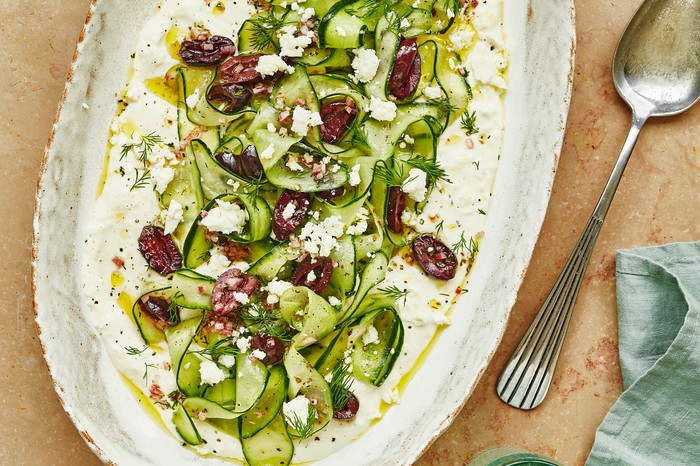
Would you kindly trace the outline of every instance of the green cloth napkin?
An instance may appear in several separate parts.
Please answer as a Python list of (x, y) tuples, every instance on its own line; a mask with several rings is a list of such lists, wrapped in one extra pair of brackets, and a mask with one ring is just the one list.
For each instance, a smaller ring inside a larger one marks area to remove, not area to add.
[(700, 243), (677, 243), (662, 246), (618, 251), (616, 268), (619, 329), (619, 352), (625, 391), (609, 412), (596, 432), (595, 442), (586, 465), (680, 466), (685, 465), (700, 465)]

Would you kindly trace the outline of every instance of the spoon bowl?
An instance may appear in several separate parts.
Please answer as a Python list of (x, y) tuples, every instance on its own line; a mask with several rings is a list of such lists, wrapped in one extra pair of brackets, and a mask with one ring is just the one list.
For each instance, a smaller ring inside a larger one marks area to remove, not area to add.
[(644, 2), (631, 20), (618, 44), (613, 61), (613, 79), (618, 92), (631, 108), (641, 114), (646, 113), (650, 116), (668, 116), (680, 113), (691, 107), (700, 97), (700, 0), (653, 0)]
[(585, 271), (604, 220), (620, 180), (643, 125), (650, 116), (672, 116), (688, 109), (700, 99), (700, 0), (646, 0), (632, 18), (618, 44), (614, 57), (612, 69), (613, 79), (618, 93), (632, 109), (632, 125), (609, 179), (589, 220), (564, 268), (537, 315), (507, 364), (497, 383), (497, 392), (500, 398), (511, 406), (523, 409), (532, 409), (542, 402), (548, 390)]

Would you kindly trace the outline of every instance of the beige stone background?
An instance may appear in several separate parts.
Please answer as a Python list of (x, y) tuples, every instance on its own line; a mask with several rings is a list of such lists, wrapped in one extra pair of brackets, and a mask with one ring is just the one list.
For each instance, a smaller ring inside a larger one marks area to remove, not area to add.
[[(678, 241), (700, 240), (700, 105), (682, 116), (653, 121), (645, 128), (619, 189), (590, 263), (550, 394), (541, 407), (531, 412), (518, 411), (499, 402), (494, 389), (498, 374), (553, 283), (599, 195), (624, 139), (630, 115), (613, 88), (609, 64), (618, 38), (640, 0), (577, 0), (578, 41), (574, 92), (561, 160), (546, 220), (504, 338), (491, 365), (455, 423), (417, 463), (421, 466), (462, 465), (479, 451), (508, 444), (555, 457), (567, 465), (582, 465), (592, 445), (596, 428), (621, 391), (616, 334), (614, 254), (616, 249)], [(0, 265), (4, 279), (0, 288), (0, 399), (0, 465), (99, 465), (61, 408), (44, 364), (33, 320), (30, 280), (31, 236), (34, 197), (39, 166), (77, 41), (90, 0), (1, 0), (0, 5), (0, 131), (1, 177)]]

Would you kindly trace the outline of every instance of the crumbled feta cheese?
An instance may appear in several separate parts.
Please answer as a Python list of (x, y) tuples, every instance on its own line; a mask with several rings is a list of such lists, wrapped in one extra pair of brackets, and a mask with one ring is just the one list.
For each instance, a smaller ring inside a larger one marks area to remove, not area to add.
[(376, 329), (373, 325), (370, 325), (362, 336), (362, 341), (364, 346), (380, 342), (378, 331)]
[(211, 231), (217, 231), (225, 234), (236, 233), (242, 233), (244, 227), (248, 219), (248, 215), (246, 210), (235, 203), (230, 203), (217, 198), (216, 202), (217, 206), (209, 210), (206, 215), (201, 219), (201, 224)]
[(346, 228), (346, 234), (353, 235), (358, 235), (362, 234), (367, 230), (368, 226), (367, 221), (369, 217), (369, 213), (367, 209), (363, 207), (359, 209), (355, 216), (351, 225)]
[(347, 31), (346, 33), (345, 29), (340, 26), (337, 26), (336, 29), (336, 33), (341, 37), (346, 37), (347, 35)]
[(264, 289), (268, 292), (267, 303), (271, 305), (279, 302), (279, 298), (285, 291), (293, 286), (290, 282), (280, 280), (275, 277), (272, 281), (268, 283)]
[(408, 210), (410, 209), (406, 209), (402, 212), (401, 219), (401, 220), (403, 224), (408, 226), (415, 227), (418, 225), (418, 220), (417, 216), (414, 211)]
[(383, 401), (388, 404), (400, 404), (400, 399), (399, 392), (397, 388), (392, 388), (394, 389), (387, 390), (383, 393), (382, 398)]
[(506, 67), (506, 62), (504, 56), (496, 50), (491, 50), (491, 46), (487, 43), (483, 41), (477, 41), (474, 45), (467, 59), (470, 76), (479, 83), (487, 84), (491, 84), (498, 87), (505, 87), (505, 81), (501, 72)]
[(155, 184), (155, 189), (158, 193), (162, 194), (170, 183), (174, 178), (175, 172), (171, 167), (165, 166), (165, 160), (161, 158), (157, 163), (150, 165), (149, 172), (151, 177)]
[(279, 55), (271, 54), (269, 55), (262, 55), (259, 60), (255, 70), (264, 78), (268, 76), (272, 76), (280, 71), (284, 71), (288, 73), (294, 73), (294, 67), (287, 64)]
[[(297, 419), (303, 424), (309, 423), (309, 407), (311, 403), (309, 399), (302, 395), (299, 395), (295, 398), (288, 402), (283, 403), (283, 414), (288, 423)], [(315, 417), (315, 410), (312, 415)]]
[(410, 23), (407, 18), (403, 17), (400, 23), (400, 28), (403, 29), (407, 29), (410, 27)]
[(208, 270), (211, 270), (222, 271), (216, 275), (220, 275), (231, 265), (231, 261), (226, 256), (221, 248), (214, 248), (210, 251), (209, 258), (209, 265)]
[(336, 248), (338, 244), (337, 238), (343, 235), (344, 225), (342, 219), (338, 216), (330, 216), (319, 223), (311, 222), (307, 222), (301, 230), (299, 237), (303, 242), (303, 249), (310, 254), (315, 255), (328, 256), (332, 250)]
[(426, 87), (423, 92), (424, 96), (428, 99), (437, 99), (441, 98), (442, 94), (441, 89), (438, 85), (433, 85), (435, 86)]
[(306, 279), (309, 282), (314, 282), (317, 278), (317, 277), (314, 271), (312, 270), (307, 274)]
[(392, 121), (396, 116), (397, 107), (393, 102), (385, 101), (376, 97), (371, 97), (369, 108), (370, 116), (375, 119), (381, 121)]
[(223, 366), (227, 368), (231, 368), (235, 366), (235, 356), (234, 356), (230, 354), (227, 354), (220, 356), (218, 362)]
[(251, 338), (249, 337), (241, 337), (236, 340), (236, 345), (241, 352), (246, 352), (250, 347), (250, 342)]
[(263, 351), (259, 349), (252, 350), (251, 357), (259, 360), (263, 360), (266, 356), (266, 353)]
[(359, 82), (366, 83), (372, 80), (376, 74), (380, 61), (376, 54), (375, 50), (371, 49), (360, 48), (354, 50), (355, 57), (352, 62), (352, 67), (354, 71), (354, 76)]
[(312, 42), (312, 38), (307, 35), (302, 35), (297, 37), (294, 35), (297, 30), (294, 25), (290, 25), (281, 28), (278, 35), (280, 48), (281, 48), (279, 55), (283, 57), (301, 57), (305, 48), (309, 46)]
[(296, 208), (294, 204), (294, 203), (289, 202), (285, 207), (282, 213), (282, 216), (284, 220), (289, 220), (294, 214), (296, 212)]
[(182, 206), (177, 200), (171, 200), (167, 211), (165, 215), (165, 220), (164, 231), (165, 235), (173, 233), (179, 224), (179, 223), (183, 221), (183, 217), (184, 211)]
[(273, 123), (268, 123), (267, 126), (267, 130), (271, 132), (276, 132), (277, 129)]
[(359, 164), (355, 164), (352, 168), (349, 174), (349, 179), (348, 183), (352, 186), (356, 186), (360, 184), (361, 180), (360, 176), (359, 171), (361, 167)]
[(453, 18), (455, 17), (455, 13), (454, 10), (448, 8), (446, 11), (448, 18)]
[(468, 48), (471, 43), (474, 36), (474, 31), (470, 28), (468, 29), (456, 29), (451, 32), (448, 37), (453, 46), (455, 50), (459, 51)]
[(427, 192), (426, 184), (427, 178), (426, 172), (417, 168), (412, 168), (409, 172), (407, 180), (404, 183), (401, 189), (408, 195), (417, 202), (420, 202), (424, 200)]
[(200, 99), (200, 92), (199, 88), (195, 88), (194, 92), (186, 98), (186, 103), (188, 107), (192, 108), (196, 106)]
[(416, 0), (412, 5), (413, 8), (419, 8), (420, 4), (420, 0)]
[(336, 307), (340, 306), (341, 304), (341, 300), (338, 298), (334, 296), (329, 296), (328, 301), (331, 306)]
[(315, 8), (305, 8), (301, 14), (301, 20), (303, 21), (307, 21), (311, 19), (316, 13), (314, 9)]
[(204, 384), (212, 385), (216, 384), (222, 381), (226, 378), (226, 374), (221, 370), (215, 362), (208, 360), (202, 360), (199, 369), (201, 381), (200, 380), (200, 385), (206, 385)]
[(250, 297), (244, 292), (233, 292), (233, 296), (236, 301), (241, 304), (246, 304), (250, 301)]
[(411, 137), (407, 134), (405, 134), (403, 138), (405, 142), (409, 143), (410, 144), (414, 144), (415, 142), (414, 138)]
[(273, 155), (275, 150), (275, 146), (271, 143), (265, 150), (260, 153), (260, 158), (263, 159), (271, 159)]
[(228, 179), (226, 183), (229, 187), (230, 185), (234, 191), (238, 191), (238, 190), (240, 187), (241, 183), (232, 179)]
[(306, 136), (308, 132), (308, 128), (311, 126), (318, 126), (323, 123), (319, 112), (312, 112), (301, 106), (295, 106), (293, 113), (293, 123), (291, 127), (292, 131), (301, 136)]
[(299, 164), (295, 156), (291, 155), (290, 156), (286, 164), (286, 165), (290, 170), (295, 171), (303, 171), (303, 167)]

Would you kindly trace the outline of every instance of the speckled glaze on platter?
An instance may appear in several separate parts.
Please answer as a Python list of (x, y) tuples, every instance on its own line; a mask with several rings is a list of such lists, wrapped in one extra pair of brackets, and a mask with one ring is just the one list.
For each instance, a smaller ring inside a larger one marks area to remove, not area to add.
[[(452, 314), (452, 324), (441, 335), (421, 367), (404, 392), (401, 404), (390, 409), (368, 434), (317, 464), (350, 465), (366, 464), (381, 465), (411, 464), (450, 423), (474, 388), (500, 340), (544, 218), (560, 150), (571, 89), (574, 45), (573, 2), (547, 0), (538, 2), (505, 2), (505, 26), (510, 62), (506, 102), (506, 135), (484, 240), (466, 293)], [(38, 190), (35, 223), (33, 279), (36, 320), (49, 369), (63, 405), (88, 444), (103, 461), (112, 464), (231, 464), (221, 459), (198, 457), (157, 426), (128, 390), (103, 349), (101, 340), (88, 320), (85, 303), (79, 302), (79, 242), (95, 195), (110, 123), (116, 109), (116, 96), (123, 88), (134, 38), (144, 18), (157, 6), (157, 0), (100, 0), (92, 5), (88, 22), (80, 42), (59, 115), (46, 152)]]

